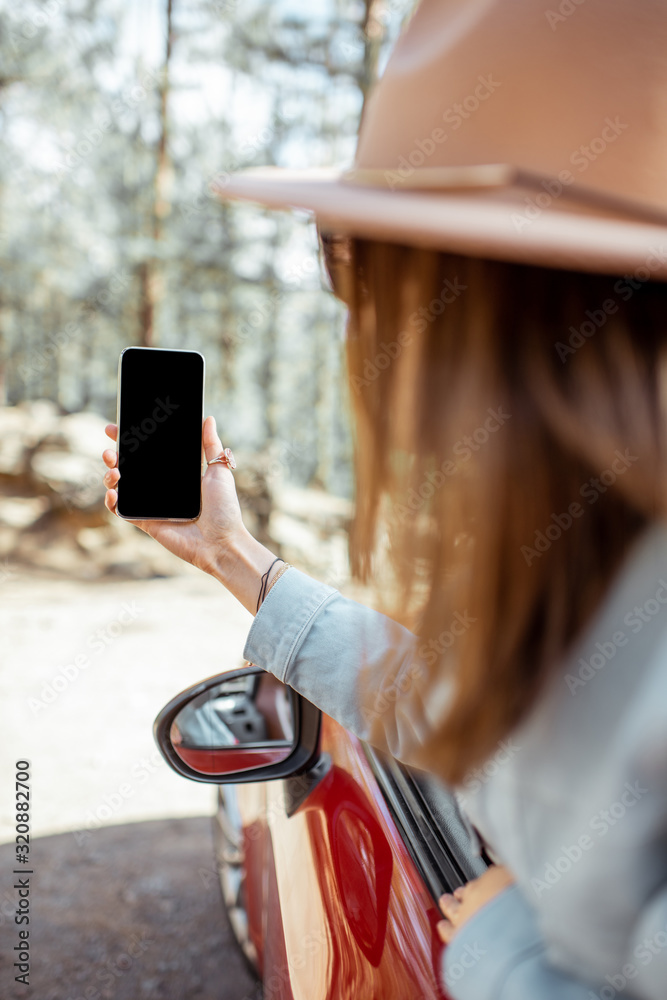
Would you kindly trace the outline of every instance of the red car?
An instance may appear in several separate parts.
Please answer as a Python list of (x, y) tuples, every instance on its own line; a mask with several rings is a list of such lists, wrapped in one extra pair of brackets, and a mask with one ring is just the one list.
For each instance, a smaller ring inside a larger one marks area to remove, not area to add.
[(155, 737), (165, 759), (177, 772), (191, 779), (219, 784), (219, 806), (215, 824), (217, 857), (224, 897), (234, 932), (248, 960), (262, 979), (265, 1000), (432, 1000), (445, 996), (438, 981), (442, 946), (435, 929), (440, 916), (437, 900), (441, 894), (482, 873), (487, 864), (471, 852), (469, 838), (451, 793), (428, 775), (407, 768), (362, 742), (289, 688), (259, 668), (250, 666), (205, 680), (172, 700), (155, 720)]

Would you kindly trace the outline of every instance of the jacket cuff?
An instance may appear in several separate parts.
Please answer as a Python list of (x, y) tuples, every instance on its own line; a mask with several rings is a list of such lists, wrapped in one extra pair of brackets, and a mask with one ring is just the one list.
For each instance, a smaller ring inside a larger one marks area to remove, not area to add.
[(285, 683), (288, 666), (318, 613), (328, 601), (339, 593), (334, 588), (313, 579), (295, 568), (290, 566), (271, 589), (255, 617), (247, 638), (243, 654), (245, 659), (271, 672), (281, 681)]

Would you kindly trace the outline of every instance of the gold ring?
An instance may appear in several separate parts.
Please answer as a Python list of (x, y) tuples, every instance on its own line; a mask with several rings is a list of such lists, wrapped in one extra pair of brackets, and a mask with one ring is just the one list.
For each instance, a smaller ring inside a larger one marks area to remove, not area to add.
[(207, 465), (218, 464), (222, 464), (233, 471), (236, 467), (236, 462), (234, 458), (233, 453), (230, 448), (225, 448), (217, 457), (207, 462)]

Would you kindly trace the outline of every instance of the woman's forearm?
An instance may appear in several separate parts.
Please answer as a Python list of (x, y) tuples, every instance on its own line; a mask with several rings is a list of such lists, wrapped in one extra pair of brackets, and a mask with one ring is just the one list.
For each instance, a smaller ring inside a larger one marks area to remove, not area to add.
[[(244, 607), (254, 615), (257, 609), (257, 604), (263, 575), (267, 572), (276, 558), (275, 554), (251, 535), (247, 529), (242, 528), (230, 539), (229, 543), (214, 556), (210, 574), (235, 596)], [(268, 581), (269, 584), (276, 573), (281, 570), (278, 562), (271, 570)]]

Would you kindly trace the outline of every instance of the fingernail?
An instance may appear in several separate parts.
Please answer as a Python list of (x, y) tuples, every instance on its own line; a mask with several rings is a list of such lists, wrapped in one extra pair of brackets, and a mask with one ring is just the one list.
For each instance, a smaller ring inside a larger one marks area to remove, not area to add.
[(437, 923), (436, 928), (438, 935), (443, 943), (447, 943), (447, 930), (448, 930), (446, 921), (442, 920)]

